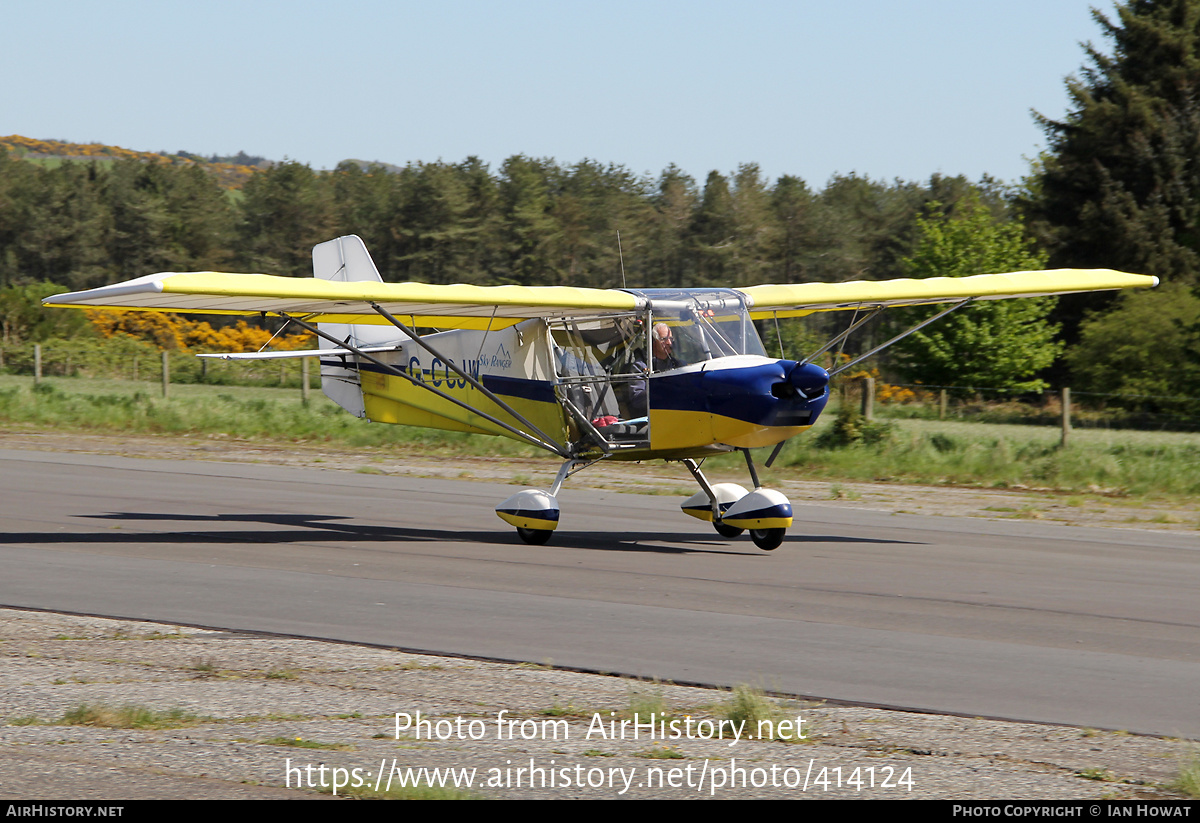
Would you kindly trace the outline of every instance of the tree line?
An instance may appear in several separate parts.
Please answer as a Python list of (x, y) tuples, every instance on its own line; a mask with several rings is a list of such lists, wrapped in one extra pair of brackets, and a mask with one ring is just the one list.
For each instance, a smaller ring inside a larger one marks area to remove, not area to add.
[(757, 166), (747, 163), (730, 174), (711, 171), (702, 184), (673, 166), (656, 178), (588, 160), (568, 165), (547, 158), (510, 157), (494, 172), (475, 157), (458, 163), (412, 163), (396, 172), (346, 161), (331, 171), (316, 171), (298, 162), (281, 162), (253, 175), (240, 191), (227, 192), (200, 167), (125, 160), (37, 165), (0, 152), (0, 287), (44, 280), (79, 290), (159, 271), (240, 270), (295, 276), (311, 276), (311, 246), (340, 234), (360, 234), (387, 280), (438, 283), (570, 285), (604, 287), (645, 287), (738, 286), (769, 282), (837, 281), (902, 276), (902, 258), (910, 250), (917, 221), (935, 202), (952, 210), (969, 194), (984, 201), (997, 219), (1007, 220), (1012, 207), (995, 181), (935, 176), (925, 183), (882, 182), (855, 175), (836, 176), (819, 192), (794, 175), (767, 181)]

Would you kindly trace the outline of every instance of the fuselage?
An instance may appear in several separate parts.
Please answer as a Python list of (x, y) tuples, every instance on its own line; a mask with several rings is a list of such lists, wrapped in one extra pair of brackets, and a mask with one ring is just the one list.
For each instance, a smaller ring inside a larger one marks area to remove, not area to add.
[[(355, 363), (353, 357), (322, 358), (323, 372), (339, 371), (347, 382), (361, 382), (363, 416), (376, 421), (513, 437), (513, 433), (485, 418), (485, 414), (525, 431), (532, 425), (550, 441), (573, 454), (604, 454), (622, 460), (695, 457), (717, 452), (774, 445), (812, 426), (828, 401), (828, 374), (817, 365), (767, 357), (741, 302), (730, 301), (726, 292), (701, 293), (719, 299), (697, 300), (692, 292), (675, 293), (653, 302), (653, 313), (556, 321), (537, 319), (491, 331), (455, 330), (423, 336), (428, 349), (408, 339), (395, 350), (375, 355), (384, 363), (413, 377), (414, 382), (369, 362)], [(675, 345), (666, 358), (651, 345), (650, 330), (668, 328)], [(463, 402), (468, 410), (425, 388), (429, 387)], [(478, 381), (493, 397), (473, 386), (458, 370)]]

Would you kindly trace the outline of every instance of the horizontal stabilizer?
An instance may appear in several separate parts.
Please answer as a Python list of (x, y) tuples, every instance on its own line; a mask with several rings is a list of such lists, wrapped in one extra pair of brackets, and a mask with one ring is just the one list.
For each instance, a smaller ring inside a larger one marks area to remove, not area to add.
[[(196, 357), (231, 361), (278, 360), (311, 357), (319, 357), (323, 355), (338, 356), (345, 356), (355, 354), (351, 350), (344, 348), (331, 348), (327, 349), (238, 353), (212, 353), (198, 354)], [(401, 344), (385, 346), (363, 347), (358, 351), (371, 353), (401, 351)]]

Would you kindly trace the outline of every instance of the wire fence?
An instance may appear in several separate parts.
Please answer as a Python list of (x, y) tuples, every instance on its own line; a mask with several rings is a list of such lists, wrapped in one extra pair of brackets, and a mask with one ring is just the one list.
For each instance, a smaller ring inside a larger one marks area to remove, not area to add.
[(0, 373), (29, 376), (35, 380), (53, 377), (129, 380), (163, 384), (198, 384), (301, 388), (306, 374), (309, 387), (319, 387), (319, 369), (306, 358), (236, 362), (197, 357), (193, 351), (163, 351), (137, 341), (72, 341), (68, 340), (3, 348), (0, 352)]
[(855, 377), (840, 382), (838, 388), (845, 402), (860, 404), (863, 414), (870, 417), (941, 419), (1008, 424), (1055, 426), (1070, 428), (1100, 428), (1175, 431), (1200, 431), (1200, 398), (1180, 395), (1136, 394), (1111, 392), (1077, 391), (1070, 387), (1035, 392), (968, 386), (913, 384), (893, 384), (862, 377)]

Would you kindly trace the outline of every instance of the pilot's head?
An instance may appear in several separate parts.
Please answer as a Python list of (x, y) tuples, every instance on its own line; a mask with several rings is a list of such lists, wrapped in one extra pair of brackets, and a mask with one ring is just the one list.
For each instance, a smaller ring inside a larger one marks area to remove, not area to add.
[(658, 359), (664, 359), (671, 356), (673, 343), (672, 334), (670, 327), (663, 323), (658, 323), (653, 327), (652, 336), (652, 348), (654, 357)]

